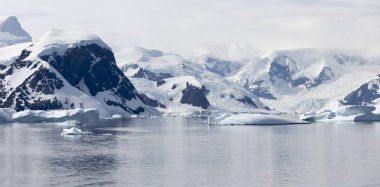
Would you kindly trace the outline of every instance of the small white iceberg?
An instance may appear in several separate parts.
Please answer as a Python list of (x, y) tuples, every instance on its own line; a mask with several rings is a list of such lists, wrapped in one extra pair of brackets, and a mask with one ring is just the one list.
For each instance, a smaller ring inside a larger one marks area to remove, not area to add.
[(92, 134), (92, 132), (84, 131), (83, 131), (80, 129), (76, 127), (74, 127), (67, 129), (63, 129), (62, 133), (60, 134), (63, 135), (85, 135)]
[(114, 119), (122, 119), (123, 117), (123, 116), (118, 114), (114, 114), (114, 116), (113, 114), (111, 118)]
[(226, 117), (216, 124), (223, 125), (276, 125), (295, 124), (305, 124), (309, 123), (301, 120), (300, 120), (282, 117), (278, 116), (262, 114), (236, 114), (238, 115), (234, 115)]

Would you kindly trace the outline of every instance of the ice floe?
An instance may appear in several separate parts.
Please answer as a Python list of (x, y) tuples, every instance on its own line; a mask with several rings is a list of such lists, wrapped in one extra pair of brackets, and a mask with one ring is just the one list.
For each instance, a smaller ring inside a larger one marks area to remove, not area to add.
[(80, 129), (76, 127), (74, 127), (67, 129), (63, 129), (62, 133), (60, 134), (63, 135), (88, 135), (93, 133), (88, 131), (83, 131)]

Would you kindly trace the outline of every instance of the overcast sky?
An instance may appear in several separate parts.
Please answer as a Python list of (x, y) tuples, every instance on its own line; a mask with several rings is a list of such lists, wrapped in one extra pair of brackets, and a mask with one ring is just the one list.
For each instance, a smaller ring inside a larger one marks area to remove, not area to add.
[(380, 54), (380, 0), (374, 0), (60, 0), (0, 0), (0, 14), (17, 16), (25, 29), (36, 39), (52, 28), (56, 28), (89, 32), (97, 34), (114, 48), (133, 46), (160, 49), (187, 55), (209, 53), (220, 54), (233, 58), (249, 57), (255, 54), (258, 50), (262, 51), (280, 49), (309, 48), (341, 48), (366, 50)]

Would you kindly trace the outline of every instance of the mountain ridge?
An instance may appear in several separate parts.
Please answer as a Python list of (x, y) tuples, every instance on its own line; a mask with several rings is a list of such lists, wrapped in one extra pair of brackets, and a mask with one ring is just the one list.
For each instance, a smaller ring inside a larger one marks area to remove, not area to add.
[(30, 42), (32, 41), (32, 37), (22, 28), (16, 16), (3, 16), (5, 17), (0, 17), (0, 48), (3, 47), (20, 43)]

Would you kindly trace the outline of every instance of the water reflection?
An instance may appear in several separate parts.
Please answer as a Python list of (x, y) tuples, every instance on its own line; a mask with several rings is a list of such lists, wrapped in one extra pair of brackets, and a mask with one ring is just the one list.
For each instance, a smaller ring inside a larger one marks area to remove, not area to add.
[(94, 133), (93, 135), (72, 137), (59, 135), (63, 127), (52, 124), (26, 124), (0, 125), (0, 168), (4, 171), (0, 173), (0, 186), (380, 186), (380, 123), (362, 124), (324, 124), (276, 126), (207, 126), (200, 120), (177, 118), (159, 118), (155, 119), (134, 119), (125, 121), (91, 124), (82, 127)]
[(62, 178), (59, 180), (55, 180), (53, 179), (49, 185), (55, 186), (60, 184), (67, 186), (82, 184), (82, 185), (87, 184), (95, 185), (96, 184), (111, 184), (116, 183), (114, 179), (112, 179), (112, 173), (117, 169), (118, 163), (114, 155), (77, 155), (75, 156), (69, 156), (57, 157), (45, 158), (52, 172), (58, 174)]

